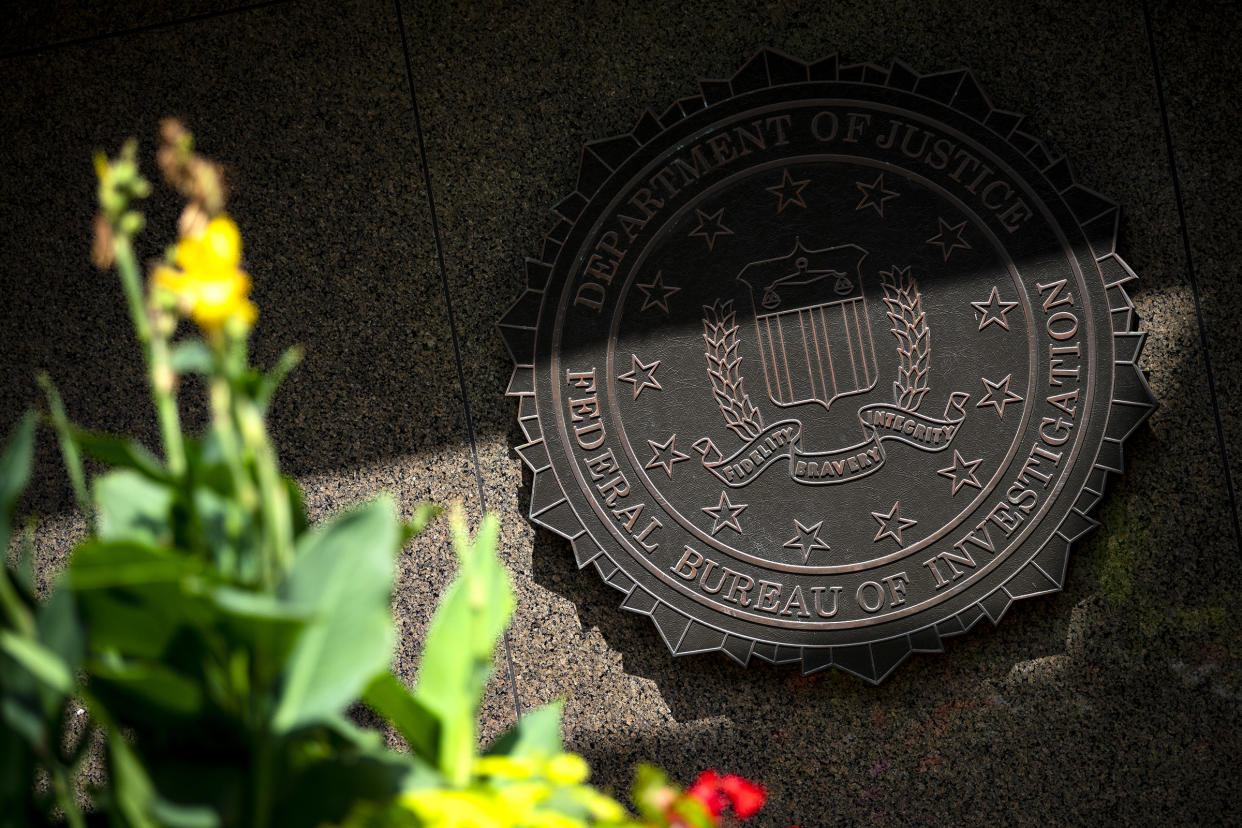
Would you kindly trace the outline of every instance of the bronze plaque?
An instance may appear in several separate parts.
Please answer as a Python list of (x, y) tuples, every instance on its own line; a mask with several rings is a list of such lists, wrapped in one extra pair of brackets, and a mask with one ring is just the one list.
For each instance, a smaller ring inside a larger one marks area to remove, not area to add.
[(1014, 600), (1056, 591), (1063, 583), (1070, 544), (1097, 524), (1090, 514), (1122, 464), (1122, 444), (1155, 406), (1137, 361), (1143, 340), (1123, 285), (1135, 276), (1115, 252), (1117, 206), (1075, 183), (1068, 164), (1022, 130), (1022, 117), (993, 107), (967, 70), (921, 75), (904, 66), (839, 65), (835, 57), (809, 64), (763, 50), (729, 81), (711, 81), (658, 117), (645, 113), (630, 133), (584, 147), (576, 191), (556, 207), (559, 220), (528, 267), (528, 287), (499, 326), (517, 365), (510, 387), (528, 443), (517, 449), (533, 472), (531, 519), (571, 540), (578, 566), (591, 565), (624, 596), (622, 607), (649, 616), (676, 655), (721, 650), (738, 661), (798, 662), (806, 673), (834, 666), (877, 683), (911, 652), (932, 652), (985, 618), (996, 624)]

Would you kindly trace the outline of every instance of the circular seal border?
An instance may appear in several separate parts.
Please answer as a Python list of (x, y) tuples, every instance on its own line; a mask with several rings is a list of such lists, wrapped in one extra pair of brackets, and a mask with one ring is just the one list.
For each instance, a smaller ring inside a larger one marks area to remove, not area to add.
[[(528, 441), (516, 449), (533, 474), (530, 514), (532, 521), (570, 540), (578, 568), (594, 565), (604, 582), (624, 593), (621, 608), (649, 616), (673, 655), (721, 651), (745, 667), (753, 656), (772, 663), (798, 663), (807, 675), (833, 666), (877, 685), (913, 652), (944, 652), (943, 639), (970, 631), (984, 617), (997, 625), (1013, 601), (1059, 591), (1063, 586), (1071, 544), (1099, 524), (1091, 515), (1106, 491), (1109, 475), (1123, 472), (1123, 443), (1155, 409), (1156, 401), (1137, 363), (1145, 338), (1123, 285), (1137, 277), (1115, 251), (1119, 213), (1118, 205), (1076, 183), (1067, 159), (1053, 155), (1043, 143), (1020, 128), (1024, 119), (1020, 114), (994, 108), (968, 69), (922, 75), (898, 60), (886, 68), (870, 63), (842, 64), (836, 55), (808, 64), (771, 49), (759, 50), (730, 80), (703, 80), (698, 95), (678, 100), (659, 117), (646, 110), (631, 132), (588, 144), (582, 149), (576, 190), (554, 207), (557, 222), (545, 238), (539, 257), (526, 260), (527, 288), (499, 322), (499, 331), (516, 366), (505, 394), (519, 398), (519, 424)], [(948, 107), (986, 128), (1033, 164), (1076, 219), (1102, 277), (1113, 333), (1113, 389), (1102, 438), (1093, 464), (1071, 508), (1045, 544), (1005, 582), (947, 618), (908, 633), (867, 642), (828, 646), (795, 646), (743, 637), (682, 613), (635, 582), (583, 525), (561, 486), (545, 446), (535, 398), (536, 337), (553, 268), (579, 218), (612, 174), (634, 155), (659, 144), (660, 137), (685, 118), (736, 97), (768, 88), (810, 82), (837, 82), (900, 90)]]

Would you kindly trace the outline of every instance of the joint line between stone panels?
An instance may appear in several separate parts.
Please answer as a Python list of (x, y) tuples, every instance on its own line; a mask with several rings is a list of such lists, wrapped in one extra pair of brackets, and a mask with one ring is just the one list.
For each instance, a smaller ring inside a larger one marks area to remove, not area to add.
[(1160, 69), (1149, 0), (1143, 0), (1144, 20), (1155, 81), (1162, 128), (1166, 144), (1170, 172), (1181, 231), (1186, 269), (1192, 292), (1205, 364), (1209, 393), (1221, 455), (1223, 470), (1229, 501), (1236, 547), (1242, 557), (1242, 527), (1239, 522), (1237, 498), (1230, 467), (1228, 451), (1219, 405), (1208, 334), (1204, 319), (1179, 174), (1163, 88), (1163, 79)]
[(274, 6), (288, 4), (292, 0), (260, 0), (262, 1), (189, 15), (171, 20), (149, 23), (113, 31), (73, 38), (0, 54), (0, 60), (11, 58), (33, 56), (67, 47), (89, 44), (115, 38), (181, 25)]
[[(481, 510), (486, 512), (487, 506), (485, 490), (478, 453), (476, 437), (466, 381), (445, 259), (439, 227), (424, 139), (404, 18), (400, 0), (394, 1), (412, 107), (421, 171), (427, 196), (428, 207), (449, 328), (455, 359), (455, 364), (474, 473), (479, 493)], [(507, 627), (502, 636), (508, 677), (516, 716), (522, 716), (522, 708), (516, 683), (516, 676)]]

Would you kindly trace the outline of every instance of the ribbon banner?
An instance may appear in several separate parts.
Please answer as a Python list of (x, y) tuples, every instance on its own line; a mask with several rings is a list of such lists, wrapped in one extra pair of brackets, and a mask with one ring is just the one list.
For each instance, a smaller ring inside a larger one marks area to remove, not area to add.
[(962, 391), (950, 394), (943, 418), (934, 418), (887, 403), (864, 405), (857, 412), (864, 438), (861, 442), (844, 448), (821, 452), (806, 452), (801, 447), (802, 425), (799, 420), (789, 419), (770, 425), (726, 459), (710, 437), (703, 437), (693, 445), (702, 456), (702, 464), (727, 487), (738, 488), (746, 486), (779, 461), (788, 457), (789, 474), (794, 481), (809, 485), (828, 485), (846, 483), (868, 476), (882, 468), (886, 460), (884, 441), (893, 440), (926, 452), (939, 452), (948, 448), (965, 416), (964, 406), (970, 396)]

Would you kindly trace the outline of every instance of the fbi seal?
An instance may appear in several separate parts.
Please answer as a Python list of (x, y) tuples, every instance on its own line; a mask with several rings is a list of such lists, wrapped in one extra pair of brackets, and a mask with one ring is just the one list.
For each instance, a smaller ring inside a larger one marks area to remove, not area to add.
[(1117, 206), (1075, 183), (1068, 164), (1022, 130), (1022, 117), (993, 107), (967, 70), (921, 75), (904, 66), (842, 65), (834, 57), (808, 65), (765, 49), (728, 81), (709, 81), (661, 115), (644, 114), (631, 133), (585, 146), (576, 191), (556, 207), (559, 220), (528, 267), (528, 287), (499, 325), (516, 364), (511, 387), (527, 442), (517, 449), (532, 471), (531, 518), (571, 540), (575, 558), (623, 593), (622, 607), (650, 616), (674, 654), (722, 651), (737, 661), (798, 662), (806, 673), (833, 666), (878, 683), (912, 652), (932, 652), (985, 618), (996, 624), (1013, 601), (1061, 589), (1071, 543), (1097, 524), (1090, 515), (1122, 463), (1122, 445), (1155, 405), (1137, 361), (1143, 340), (1123, 285), (1135, 276), (1115, 252)]

